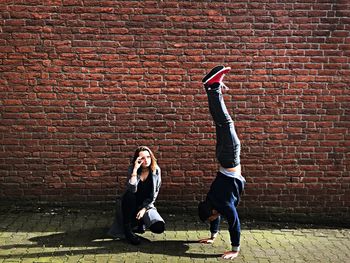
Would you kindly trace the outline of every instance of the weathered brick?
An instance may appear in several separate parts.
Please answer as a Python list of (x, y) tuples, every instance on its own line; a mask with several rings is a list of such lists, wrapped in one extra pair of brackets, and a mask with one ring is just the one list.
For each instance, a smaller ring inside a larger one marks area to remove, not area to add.
[[(9, 2), (1, 20), (0, 61), (1, 108), (0, 117), (0, 164), (3, 171), (0, 175), (1, 189), (8, 189), (14, 185), (15, 191), (0, 190), (1, 199), (30, 199), (44, 201), (99, 201), (114, 200), (115, 184), (106, 182), (126, 181), (125, 170), (136, 145), (145, 144), (154, 149), (164, 174), (163, 189), (158, 198), (167, 201), (195, 202), (204, 193), (201, 184), (209, 186), (216, 174), (215, 149), (215, 127), (209, 113), (207, 99), (201, 84), (202, 77), (210, 68), (218, 64), (230, 65), (233, 71), (225, 77), (225, 82), (231, 89), (223, 93), (229, 111), (232, 115), (242, 144), (243, 175), (248, 179), (243, 205), (248, 209), (257, 205), (273, 212), (275, 206), (297, 213), (349, 213), (346, 196), (348, 189), (347, 177), (349, 128), (349, 98), (347, 90), (349, 81), (349, 5), (324, 0), (317, 4), (288, 1), (283, 3), (244, 2), (152, 2), (137, 5), (132, 1), (98, 3), (69, 0), (45, 2), (42, 6), (33, 1), (19, 5)], [(117, 184), (117, 192), (121, 192), (124, 184)]]

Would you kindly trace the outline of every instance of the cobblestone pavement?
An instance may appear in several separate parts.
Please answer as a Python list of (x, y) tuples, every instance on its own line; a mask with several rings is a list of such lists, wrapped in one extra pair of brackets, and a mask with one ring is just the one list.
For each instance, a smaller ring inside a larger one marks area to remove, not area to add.
[[(166, 233), (156, 235), (148, 231), (143, 236), (142, 244), (138, 246), (129, 245), (123, 240), (111, 240), (105, 234), (113, 218), (113, 212), (90, 210), (57, 210), (15, 211), (11, 210), (1, 211), (0, 220), (0, 262), (207, 262), (228, 261), (220, 258), (220, 254), (230, 248), (229, 235), (224, 221), (222, 225), (222, 230), (216, 242), (212, 245), (199, 244), (197, 240), (208, 236), (207, 226), (199, 222), (195, 216), (187, 215), (182, 216), (169, 214), (164, 216), (167, 223)], [(317, 227), (309, 225), (293, 225), (289, 224), (252, 222), (242, 220), (241, 254), (234, 262), (315, 262), (319, 263), (328, 262), (350, 262), (350, 229)]]

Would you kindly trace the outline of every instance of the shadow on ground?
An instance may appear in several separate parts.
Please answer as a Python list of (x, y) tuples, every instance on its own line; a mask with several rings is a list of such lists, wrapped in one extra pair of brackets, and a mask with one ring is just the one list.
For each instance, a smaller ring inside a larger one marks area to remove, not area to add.
[[(107, 237), (105, 233), (109, 230), (105, 228), (91, 228), (89, 229), (83, 229), (75, 231), (67, 231), (67, 232), (34, 237), (28, 240), (33, 244), (17, 244), (0, 246), (0, 249), (7, 250), (16, 249), (19, 253), (22, 249), (27, 252), (3, 256), (1, 254), (0, 258), (27, 258), (50, 257), (58, 257), (76, 255), (106, 254), (107, 253), (115, 254), (122, 253), (130, 253), (139, 252), (149, 254), (158, 254), (172, 256), (176, 256), (196, 258), (215, 258), (221, 256), (217, 254), (189, 253), (189, 245), (195, 243), (200, 244), (196, 241), (180, 240), (163, 240), (151, 241), (142, 237), (142, 244), (138, 246), (129, 245), (125, 240), (114, 240)], [(34, 248), (45, 248), (46, 251), (50, 247), (54, 250), (49, 252), (45, 251), (42, 252), (28, 253), (28, 250)]]

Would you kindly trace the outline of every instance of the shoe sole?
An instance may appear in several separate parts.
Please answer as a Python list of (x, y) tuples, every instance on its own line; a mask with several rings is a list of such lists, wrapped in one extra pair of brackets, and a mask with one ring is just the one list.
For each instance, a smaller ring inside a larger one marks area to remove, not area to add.
[[(226, 73), (228, 73), (231, 69), (231, 67), (224, 67), (224, 68), (215, 73), (214, 75), (209, 78), (204, 82), (202, 83), (206, 84), (212, 79), (219, 74), (223, 72)], [(225, 71), (227, 72), (224, 72)]]

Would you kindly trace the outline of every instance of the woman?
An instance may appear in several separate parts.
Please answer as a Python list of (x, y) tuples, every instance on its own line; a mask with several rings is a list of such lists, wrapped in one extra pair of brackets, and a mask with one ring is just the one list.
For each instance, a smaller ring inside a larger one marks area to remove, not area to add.
[[(165, 225), (164, 221), (155, 208), (154, 203), (158, 195), (161, 183), (161, 171), (158, 165), (155, 157), (151, 150), (145, 146), (139, 146), (136, 150), (128, 170), (127, 188), (121, 199), (121, 206), (117, 205), (116, 218), (108, 234), (114, 237), (122, 237), (122, 233), (131, 244), (136, 245), (140, 243), (140, 238), (133, 232), (144, 233), (146, 227), (150, 229), (153, 233), (164, 233)], [(136, 226), (136, 230), (132, 229)]]

